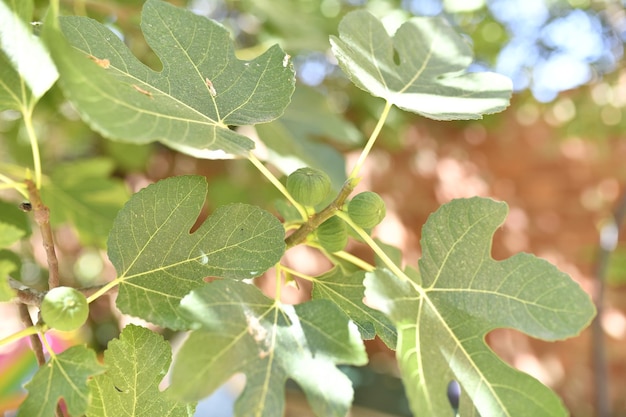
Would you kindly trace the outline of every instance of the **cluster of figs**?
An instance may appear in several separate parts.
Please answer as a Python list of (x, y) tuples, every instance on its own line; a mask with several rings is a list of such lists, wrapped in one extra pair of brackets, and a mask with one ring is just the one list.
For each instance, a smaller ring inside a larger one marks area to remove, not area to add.
[[(306, 207), (314, 207), (328, 199), (331, 191), (331, 180), (325, 172), (309, 167), (297, 169), (287, 177), (286, 188), (296, 201)], [(366, 191), (356, 195), (347, 203), (343, 209), (348, 215), (354, 224), (368, 231), (380, 223), (386, 215), (385, 202), (376, 192)], [(313, 237), (322, 248), (331, 253), (343, 250), (348, 242), (348, 229), (344, 220), (334, 214), (316, 229)]]

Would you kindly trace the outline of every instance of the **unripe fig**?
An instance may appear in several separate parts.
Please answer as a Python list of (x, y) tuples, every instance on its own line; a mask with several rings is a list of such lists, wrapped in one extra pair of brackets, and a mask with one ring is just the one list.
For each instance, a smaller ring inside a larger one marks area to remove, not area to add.
[(286, 187), (289, 192), (297, 202), (305, 206), (314, 206), (322, 202), (329, 194), (331, 187), (331, 182), (329, 176), (324, 172), (313, 168), (305, 167), (297, 170), (290, 174), (287, 180)]
[(317, 240), (324, 249), (329, 252), (336, 252), (344, 249), (347, 243), (348, 239), (347, 227), (344, 221), (338, 217), (335, 216), (330, 218), (321, 224), (316, 231)]
[(347, 210), (352, 221), (357, 225), (365, 229), (370, 229), (379, 224), (384, 218), (386, 213), (386, 209), (384, 201), (376, 192), (366, 191), (357, 195), (349, 202)]
[(85, 296), (74, 288), (66, 287), (56, 287), (49, 291), (44, 297), (41, 306), (41, 316), (45, 323), (52, 328), (63, 331), (69, 331), (77, 329), (84, 324), (88, 316), (89, 310), (87, 301)]

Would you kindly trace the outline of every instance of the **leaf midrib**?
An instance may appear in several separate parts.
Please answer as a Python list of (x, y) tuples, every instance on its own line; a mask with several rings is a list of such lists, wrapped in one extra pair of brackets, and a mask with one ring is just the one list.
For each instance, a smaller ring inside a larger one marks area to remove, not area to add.
[[(454, 249), (466, 235), (484, 219), (490, 216), (485, 214), (472, 223), (456, 240), (451, 246), (443, 260), (431, 285), (426, 289), (409, 279), (409, 281), (420, 296), (432, 311), (440, 323), (444, 330), (456, 344), (457, 351), (461, 351), (466, 360), (473, 366), (471, 367), (483, 383), (489, 390), (502, 411), (506, 413), (505, 415), (510, 417), (508, 411), (504, 406), (499, 396), (494, 390), (488, 380), (474, 361), (454, 332), (449, 326), (447, 322), (440, 313), (436, 306), (427, 294), (433, 289)], [(416, 331), (416, 338), (420, 331), (420, 318), (424, 303), (420, 303), (419, 314), (415, 323)], [(418, 339), (415, 346), (421, 346)], [(420, 365), (418, 369), (424, 369)], [(422, 363), (420, 355), (420, 364)]]

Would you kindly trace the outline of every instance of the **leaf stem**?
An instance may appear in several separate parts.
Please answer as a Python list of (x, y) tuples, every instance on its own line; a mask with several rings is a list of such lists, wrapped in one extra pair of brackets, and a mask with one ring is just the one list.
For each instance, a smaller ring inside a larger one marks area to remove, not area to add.
[(274, 296), (275, 304), (280, 304), (281, 300), (282, 280), (282, 276), (280, 264), (277, 264), (275, 270), (275, 294)]
[(88, 297), (87, 298), (87, 302), (90, 303), (92, 302), (119, 284), (123, 279), (122, 279), (118, 277), (112, 281), (98, 288), (99, 289)]
[(26, 191), (26, 187), (24, 183), (20, 183), (13, 180), (6, 175), (0, 174), (0, 182), (5, 184), (0, 184), (0, 189), (4, 189), (9, 188), (13, 189), (20, 193), (23, 197), (27, 199), (28, 195)]
[(365, 271), (370, 272), (376, 269), (374, 265), (372, 265), (348, 252), (344, 251), (340, 251), (333, 254), (333, 255), (346, 261), (349, 262)]
[(357, 161), (350, 174), (349, 179), (358, 177), (359, 173), (377, 138), (382, 128), (386, 121), (392, 106), (391, 102), (387, 101), (379, 119), (373, 131), (370, 136), (366, 145), (363, 149)]
[(33, 124), (32, 113), (33, 109), (31, 105), (30, 107), (21, 109), (24, 117), (24, 122), (29, 139), (31, 147), (33, 159), (33, 163), (35, 174), (35, 179), (36, 189), (41, 189), (42, 177), (41, 160), (38, 141)]
[[(344, 220), (375, 253), (381, 260), (389, 270), (399, 278), (410, 283), (415, 287), (415, 283), (409, 279), (409, 277), (403, 272), (399, 266), (395, 264), (365, 230), (353, 223), (349, 216), (346, 213), (340, 212), (336, 215)], [(416, 287), (416, 290), (421, 293), (421, 288)]]
[(15, 342), (25, 337), (37, 334), (39, 330), (37, 326), (33, 325), (27, 327), (22, 330), (4, 338), (0, 340), (0, 346), (7, 345), (11, 343)]
[(284, 185), (273, 175), (253, 153), (249, 152), (248, 156), (248, 160), (271, 182), (291, 203), (298, 211), (301, 216), (303, 221), (305, 221), (309, 218), (305, 208), (300, 204), (296, 201), (293, 198)]
[(305, 274), (293, 269), (283, 265), (279, 265), (280, 269), (290, 274), (298, 277), (308, 281), (315, 281), (315, 277)]
[(50, 345), (48, 341), (45, 337), (45, 333), (42, 332), (40, 333), (41, 339), (45, 347), (50, 356), (51, 361), (52, 360), (56, 360), (56, 354)]

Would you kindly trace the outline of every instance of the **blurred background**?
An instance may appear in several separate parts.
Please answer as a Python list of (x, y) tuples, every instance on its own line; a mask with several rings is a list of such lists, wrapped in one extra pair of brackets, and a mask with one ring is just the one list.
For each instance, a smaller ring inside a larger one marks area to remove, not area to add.
[[(622, 60), (626, 38), (626, 2), (614, 0), (198, 0), (171, 2), (221, 22), (233, 34), (239, 59), (250, 59), (277, 42), (293, 57), (298, 79), (297, 92), (283, 119), (244, 132), (258, 139), (261, 154), (273, 163), (277, 176), (307, 164), (326, 170), (338, 188), (376, 122), (384, 103), (355, 88), (339, 69), (329, 49), (328, 35), (335, 34), (342, 15), (355, 8), (368, 8), (391, 32), (412, 15), (443, 16), (464, 35), (476, 53), (470, 70), (492, 70), (511, 77), (515, 90), (510, 109), (472, 122), (436, 122), (394, 109), (363, 172), (364, 178), (358, 188), (376, 191), (387, 201), (387, 219), (375, 230), (378, 238), (403, 250), (405, 263), (415, 265), (420, 256), (419, 234), (428, 215), (450, 199), (480, 195), (508, 202), (511, 213), (495, 238), (493, 257), (501, 260), (523, 250), (545, 258), (566, 272), (600, 303), (601, 313), (597, 322), (578, 337), (553, 344), (531, 339), (517, 332), (504, 329), (490, 333), (488, 343), (506, 362), (538, 378), (559, 394), (573, 416), (626, 416), (626, 238), (620, 237), (609, 258), (605, 256), (612, 245), (601, 245), (601, 231), (606, 238), (617, 209), (623, 204), (626, 179), (626, 70)], [(157, 145), (139, 147), (105, 140), (88, 129), (55, 86), (38, 105), (35, 116), (49, 188), (45, 202), (51, 207), (66, 285), (89, 286), (115, 276), (105, 256), (106, 234), (116, 213), (131, 193), (167, 176), (196, 173), (209, 178), (208, 211), (233, 201), (252, 203), (276, 213), (273, 202), (279, 195), (268, 182), (259, 183), (259, 173), (246, 161), (199, 161)], [(366, 369), (346, 369), (357, 387), (355, 416), (409, 415), (391, 352), (376, 340), (367, 344), (371, 362)], [(143, 40), (139, 26), (142, 0), (61, 1), (66, 14), (87, 15), (107, 24), (143, 62), (158, 70), (160, 63)], [(23, 396), (19, 383), (36, 369), (25, 343), (0, 347), (0, 411), (13, 409)], [(128, 319), (110, 311), (114, 297), (101, 297), (91, 312), (90, 325), (68, 339), (57, 335), (59, 347), (83, 340), (102, 351)], [(0, 169), (32, 165), (30, 147), (17, 112), (0, 111)], [(37, 233), (33, 232), (31, 245), (21, 246), (21, 279), (33, 286), (46, 282), (45, 259)], [(287, 258), (306, 273), (323, 272), (330, 265), (312, 250), (301, 248)], [(233, 392), (227, 388), (208, 404), (199, 406), (198, 415), (229, 415)], [(290, 397), (287, 415), (307, 415), (296, 391)], [(308, 299), (307, 286), (285, 292), (293, 303)], [(353, 243), (348, 249), (368, 260), (373, 258), (365, 247)], [(0, 321), (0, 338), (15, 331), (7, 318)], [(15, 314), (12, 304), (0, 306), (2, 318)], [(40, 19), (48, 2), (37, 1)], [(9, 202), (17, 196), (0, 194)], [(0, 207), (8, 213), (15, 204)], [(86, 211), (75, 206), (86, 203)]]

